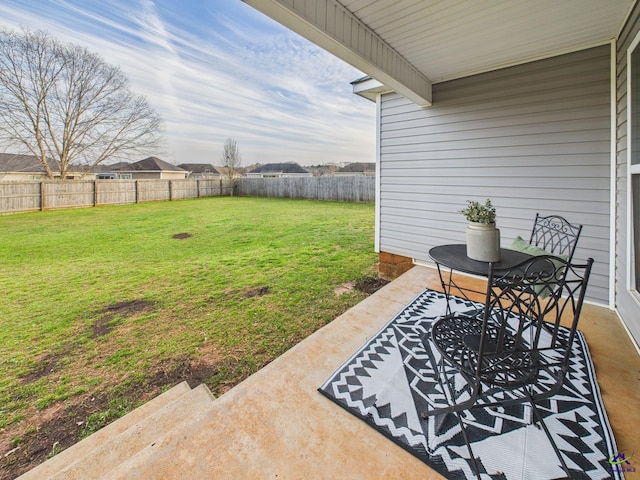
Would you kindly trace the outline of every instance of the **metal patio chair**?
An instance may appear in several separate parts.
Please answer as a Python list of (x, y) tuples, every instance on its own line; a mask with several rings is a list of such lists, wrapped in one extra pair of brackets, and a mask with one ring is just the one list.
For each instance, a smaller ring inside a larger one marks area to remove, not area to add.
[[(593, 260), (589, 259), (584, 265), (574, 265), (551, 255), (534, 257), (510, 269), (497, 271), (490, 264), (485, 303), (483, 308), (447, 315), (437, 320), (424, 341), (429, 341), (439, 354), (438, 381), (444, 393), (437, 405), (430, 405), (430, 410), (422, 413), (422, 417), (434, 416), (435, 425), (438, 430), (447, 414), (455, 413), (471, 457), (475, 459), (466, 433), (462, 411), (478, 407), (494, 407), (530, 403), (532, 415), (531, 423), (540, 424), (554, 449), (564, 470), (571, 478), (571, 474), (536, 405), (539, 401), (552, 396), (559, 391), (570, 367), (572, 348)], [(476, 475), (481, 478), (476, 464)]]
[(549, 253), (559, 255), (566, 255), (569, 262), (572, 260), (576, 246), (582, 230), (583, 225), (573, 225), (564, 218), (558, 215), (542, 216), (537, 212), (534, 222), (529, 243), (543, 249)]

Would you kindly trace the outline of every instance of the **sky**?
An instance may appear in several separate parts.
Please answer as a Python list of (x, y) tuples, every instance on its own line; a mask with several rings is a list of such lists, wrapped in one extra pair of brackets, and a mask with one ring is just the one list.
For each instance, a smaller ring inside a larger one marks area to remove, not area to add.
[(352, 93), (350, 82), (362, 77), (362, 73), (238, 0), (0, 0), (0, 26), (47, 31), (57, 39), (86, 47), (92, 52), (100, 54), (107, 63), (119, 66), (129, 79), (133, 93), (144, 95), (164, 120), (165, 142), (157, 156), (171, 163), (209, 163), (219, 166), (224, 142), (228, 137), (236, 140), (244, 165), (294, 161), (304, 166), (330, 163), (375, 162), (375, 104)]

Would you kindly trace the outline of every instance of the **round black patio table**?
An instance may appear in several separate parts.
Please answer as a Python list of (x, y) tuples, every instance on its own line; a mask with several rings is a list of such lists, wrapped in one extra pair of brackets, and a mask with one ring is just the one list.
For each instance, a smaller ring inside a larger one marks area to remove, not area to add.
[[(464, 273), (480, 276), (488, 277), (491, 263), (471, 259), (467, 256), (466, 249), (466, 244), (448, 244), (434, 247), (430, 249), (429, 255), (436, 264), (442, 287), (446, 297), (447, 309), (447, 314), (451, 313), (449, 302), (452, 290), (455, 290), (467, 300), (469, 300), (468, 293), (481, 294), (486, 294), (486, 292), (480, 291), (465, 287), (458, 286), (455, 281), (453, 274), (454, 270)], [(528, 254), (504, 248), (501, 248), (501, 258), (499, 262), (493, 262), (493, 271), (507, 270), (533, 257)], [(441, 267), (446, 267), (447, 271), (446, 274)]]
[[(430, 249), (429, 254), (430, 258), (437, 264), (462, 272), (475, 275), (488, 276), (490, 262), (477, 261), (469, 258), (466, 253), (466, 244), (449, 244), (434, 247)], [(494, 270), (503, 270), (508, 269), (532, 257), (529, 254), (505, 248), (501, 248), (501, 254), (500, 261), (493, 263)]]

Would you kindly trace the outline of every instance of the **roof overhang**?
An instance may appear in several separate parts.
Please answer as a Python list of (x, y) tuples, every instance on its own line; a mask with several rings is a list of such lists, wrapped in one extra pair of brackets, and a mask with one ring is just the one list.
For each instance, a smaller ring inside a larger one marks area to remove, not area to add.
[(391, 93), (393, 90), (380, 82), (370, 77), (365, 77), (351, 82), (353, 93), (375, 102), (378, 96), (385, 93)]
[(291, 0), (242, 0), (250, 5), (355, 67), (376, 79), (420, 105), (427, 106), (431, 104), (431, 82), (420, 72), (371, 29), (335, 0), (315, 0), (311, 2)]
[(606, 44), (617, 38), (636, 0), (489, 0), (483, 1), (459, 0), (426, 1), (422, 0), (242, 0), (250, 5), (355, 67), (383, 86), (358, 81), (354, 82), (354, 92), (372, 99), (377, 93), (391, 90), (403, 95), (422, 107), (432, 103), (431, 88), (432, 84)]

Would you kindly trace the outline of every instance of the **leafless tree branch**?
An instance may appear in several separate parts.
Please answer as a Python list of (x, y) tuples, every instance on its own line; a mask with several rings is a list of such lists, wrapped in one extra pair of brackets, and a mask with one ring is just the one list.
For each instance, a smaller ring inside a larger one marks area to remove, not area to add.
[(230, 193), (232, 196), (239, 181), (241, 176), (241, 155), (235, 139), (229, 138), (225, 141), (221, 158), (222, 166), (225, 167), (221, 175), (225, 180), (227, 180), (231, 188)]
[(127, 78), (118, 67), (109, 65), (100, 57), (82, 47), (60, 43), (44, 32), (18, 31), (0, 29), (0, 141), (7, 145), (21, 146), (25, 150), (38, 157), (49, 177), (59, 174), (60, 178), (65, 178), (70, 166), (77, 165), (94, 166), (110, 158), (116, 158), (124, 154), (141, 154), (157, 148), (161, 140), (162, 120), (143, 96), (135, 95), (129, 90)]

